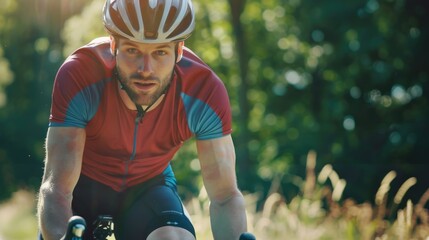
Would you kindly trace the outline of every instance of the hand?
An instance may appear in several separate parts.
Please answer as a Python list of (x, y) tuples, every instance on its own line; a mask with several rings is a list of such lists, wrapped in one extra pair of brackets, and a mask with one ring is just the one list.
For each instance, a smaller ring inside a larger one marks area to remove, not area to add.
[(240, 236), (239, 240), (256, 240), (255, 236), (253, 234), (246, 232), (244, 234), (243, 232)]
[(83, 239), (83, 235), (86, 228), (86, 223), (84, 219), (82, 217), (78, 216), (74, 216), (69, 219), (67, 230), (66, 233), (62, 239), (60, 240), (72, 240)]

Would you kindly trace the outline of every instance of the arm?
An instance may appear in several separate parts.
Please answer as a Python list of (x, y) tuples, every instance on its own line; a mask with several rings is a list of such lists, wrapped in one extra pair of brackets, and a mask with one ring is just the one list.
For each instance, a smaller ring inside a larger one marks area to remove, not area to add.
[(86, 134), (85, 129), (69, 127), (54, 127), (48, 129), (46, 141), (46, 156), (44, 173), (39, 193), (38, 211), (39, 227), (45, 240), (59, 239), (66, 233), (68, 219), (72, 216), (71, 203), (73, 190), (79, 178), (81, 170), (82, 158)]
[(237, 185), (235, 169), (235, 154), (234, 147), (231, 136), (228, 135), (220, 138), (209, 140), (197, 140), (197, 150), (200, 161), (203, 180), (206, 189), (211, 202), (210, 205), (210, 215), (211, 223), (214, 239), (218, 240), (237, 240), (242, 232), (246, 232), (247, 224), (245, 209), (243, 196), (239, 190)]

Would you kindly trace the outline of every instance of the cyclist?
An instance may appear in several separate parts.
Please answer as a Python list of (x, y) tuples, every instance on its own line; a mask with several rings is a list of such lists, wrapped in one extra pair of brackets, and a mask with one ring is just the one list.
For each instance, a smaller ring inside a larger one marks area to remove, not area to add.
[(46, 141), (46, 155), (44, 173), (39, 193), (38, 213), (41, 236), (45, 240), (62, 238), (66, 230), (68, 219), (73, 215), (81, 215), (88, 223), (85, 238), (90, 239), (92, 224), (100, 214), (113, 216), (116, 239), (195, 239), (195, 230), (176, 191), (176, 180), (169, 162), (185, 140), (195, 137), (202, 177), (210, 199), (210, 217), (214, 239), (237, 239), (241, 233), (246, 231), (246, 217), (243, 197), (236, 184), (234, 147), (231, 135), (231, 114), (227, 92), (222, 82), (210, 68), (190, 50), (184, 46), (184, 40), (189, 37), (194, 28), (194, 11), (190, 0), (107, 0), (103, 9), (103, 22), (110, 36), (96, 39), (69, 56), (58, 71), (53, 88), (51, 112)]

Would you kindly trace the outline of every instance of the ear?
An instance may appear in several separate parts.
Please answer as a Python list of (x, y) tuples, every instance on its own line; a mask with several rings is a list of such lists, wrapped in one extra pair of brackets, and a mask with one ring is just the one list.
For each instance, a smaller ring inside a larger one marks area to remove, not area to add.
[(112, 36), (110, 36), (110, 50), (113, 56), (116, 56), (116, 41), (114, 37)]
[(178, 43), (177, 50), (177, 56), (176, 63), (180, 61), (182, 59), (183, 53), (184, 41), (182, 41)]

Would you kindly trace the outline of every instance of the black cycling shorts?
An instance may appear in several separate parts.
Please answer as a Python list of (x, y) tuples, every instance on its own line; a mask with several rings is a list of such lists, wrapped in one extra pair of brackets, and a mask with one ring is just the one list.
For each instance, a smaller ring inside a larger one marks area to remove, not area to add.
[(92, 240), (93, 224), (100, 215), (108, 215), (112, 216), (114, 224), (114, 232), (116, 240), (123, 240), (146, 239), (150, 233), (158, 228), (165, 226), (173, 226), (182, 228), (187, 230), (195, 236), (195, 230), (189, 218), (185, 215), (185, 211), (181, 200), (177, 193), (175, 186), (166, 183), (165, 177), (161, 175), (139, 185), (131, 187), (123, 192), (117, 192), (109, 187), (87, 177), (82, 174), (73, 193), (72, 209), (74, 215), (78, 215), (86, 219), (87, 227), (85, 231), (84, 239)]

